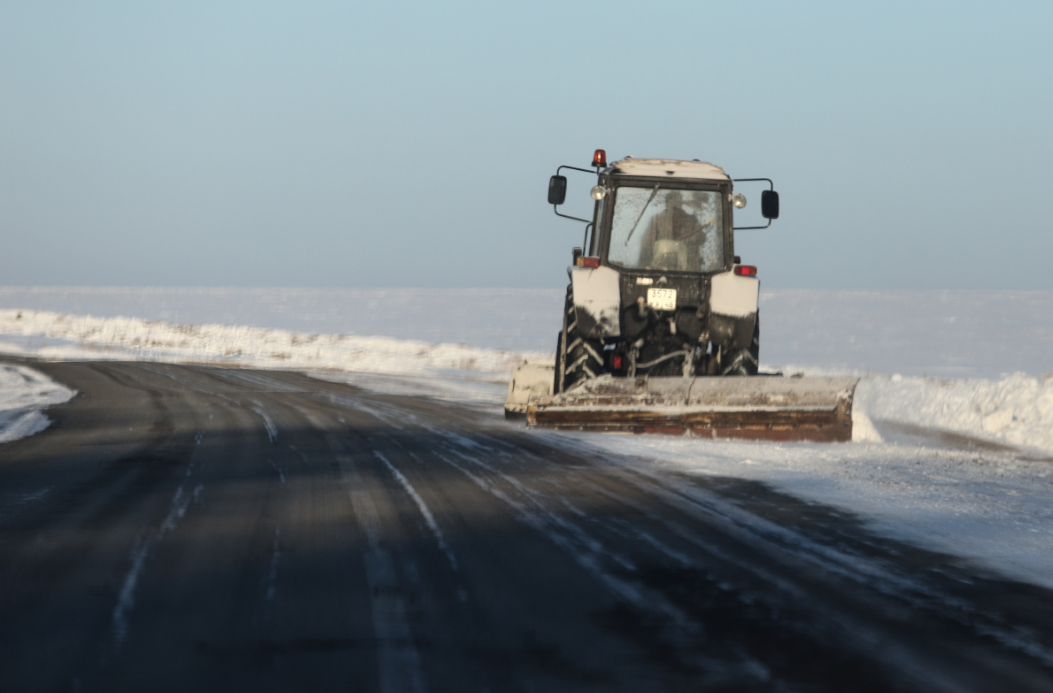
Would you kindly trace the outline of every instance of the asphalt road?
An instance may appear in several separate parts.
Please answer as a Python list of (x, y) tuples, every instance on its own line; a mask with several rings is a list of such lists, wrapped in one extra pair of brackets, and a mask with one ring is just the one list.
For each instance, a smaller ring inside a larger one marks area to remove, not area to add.
[(1053, 690), (1053, 593), (986, 574), (957, 560), (873, 535), (854, 516), (780, 494), (761, 484), (733, 479), (687, 477), (591, 450), (580, 438), (527, 432), (496, 417), (441, 402), (382, 395), (289, 373), (111, 362), (32, 364), (80, 394), (48, 412), (55, 424), (40, 435), (0, 446), (0, 691), (934, 691)]

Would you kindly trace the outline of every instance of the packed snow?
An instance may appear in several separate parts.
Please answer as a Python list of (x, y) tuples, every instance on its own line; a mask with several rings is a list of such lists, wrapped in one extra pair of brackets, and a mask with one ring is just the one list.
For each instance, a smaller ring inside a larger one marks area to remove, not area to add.
[(42, 410), (49, 406), (64, 403), (73, 397), (76, 393), (35, 370), (21, 365), (0, 363), (0, 443), (5, 443), (40, 432), (50, 425), (50, 421)]
[[(1053, 480), (1053, 292), (871, 292), (762, 290), (762, 369), (813, 375), (858, 375), (852, 445), (774, 444), (595, 434), (559, 434), (680, 471), (755, 479), (812, 501), (836, 505), (866, 517), (882, 531), (993, 566), (1019, 578), (1053, 587), (1053, 515), (1049, 502)], [(499, 415), (509, 373), (526, 358), (549, 359), (558, 329), (564, 290), (373, 290), (0, 288), (0, 353), (58, 359), (134, 359), (299, 370), (377, 390), (450, 399)]]

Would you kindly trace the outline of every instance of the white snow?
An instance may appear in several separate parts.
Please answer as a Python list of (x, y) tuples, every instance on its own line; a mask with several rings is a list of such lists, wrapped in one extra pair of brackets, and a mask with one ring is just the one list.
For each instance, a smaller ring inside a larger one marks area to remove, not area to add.
[(664, 178), (672, 177), (719, 180), (728, 180), (728, 176), (723, 169), (708, 162), (658, 159), (637, 159), (629, 157), (612, 163), (611, 166), (628, 175), (653, 176)]
[(1017, 373), (997, 380), (972, 379), (952, 380), (899, 376), (872, 376), (863, 380), (857, 388), (855, 407), (873, 420), (883, 420), (954, 432), (990, 441), (1053, 453), (1053, 373), (1038, 377)]
[(124, 317), (186, 325), (219, 324), (286, 330), (290, 332), (374, 336), (438, 343), (465, 343), (471, 346), (510, 351), (552, 351), (560, 324), (560, 316), (565, 298), (565, 288), (521, 290), (497, 289), (286, 289), (95, 287), (0, 287), (0, 309), (30, 310), (105, 318)]
[(56, 359), (101, 359), (166, 361), (266, 368), (307, 369), (331, 369), (370, 373), (420, 374), (458, 371), (507, 375), (526, 357), (541, 357), (544, 353), (519, 353), (473, 347), (462, 344), (438, 344), (381, 337), (358, 337), (341, 334), (305, 334), (285, 330), (208, 324), (202, 325), (176, 324), (122, 317), (100, 318), (30, 310), (0, 310), (0, 335), (31, 338), (20, 343), (0, 339), (0, 353), (27, 354)]
[(798, 364), (810, 370), (821, 368), (840, 373), (850, 371), (891, 375), (997, 379), (1021, 371), (1036, 377), (1053, 370), (1053, 291), (837, 291), (772, 289), (762, 285), (760, 297), (761, 364)]
[[(878, 530), (980, 562), (1019, 578), (1053, 587), (1053, 358), (1053, 292), (870, 292), (765, 290), (761, 294), (762, 368), (815, 375), (858, 375), (852, 444), (833, 445), (751, 443), (603, 434), (558, 434), (662, 467), (695, 474), (733, 476), (761, 481), (805, 499), (844, 508), (865, 518)], [(36, 289), (0, 288), (0, 352), (59, 359), (141, 359), (306, 370), (317, 376), (393, 393), (420, 395), (458, 400), (499, 416), (510, 372), (526, 358), (551, 359), (564, 298), (563, 290), (443, 290)]]
[(40, 432), (50, 426), (50, 420), (42, 411), (45, 407), (66, 402), (74, 396), (75, 392), (57, 383), (38, 371), (20, 365), (0, 363), (0, 443), (8, 442)]

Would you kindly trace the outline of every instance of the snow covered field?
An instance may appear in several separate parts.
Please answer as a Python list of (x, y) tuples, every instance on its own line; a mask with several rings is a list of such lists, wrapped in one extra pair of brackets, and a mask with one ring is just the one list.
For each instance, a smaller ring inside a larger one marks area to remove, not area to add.
[[(883, 531), (985, 563), (1039, 584), (1053, 585), (1053, 339), (1053, 292), (863, 292), (779, 290), (762, 292), (762, 368), (787, 372), (858, 374), (856, 444), (831, 446), (720, 442), (685, 439), (576, 434), (567, 436), (691, 473), (726, 475), (760, 480), (810, 500), (837, 505), (865, 516)], [(0, 353), (67, 359), (139, 359), (296, 369), (384, 391), (450, 398), (499, 414), (509, 372), (525, 358), (549, 357), (556, 337), (564, 290), (373, 290), (0, 288)]]

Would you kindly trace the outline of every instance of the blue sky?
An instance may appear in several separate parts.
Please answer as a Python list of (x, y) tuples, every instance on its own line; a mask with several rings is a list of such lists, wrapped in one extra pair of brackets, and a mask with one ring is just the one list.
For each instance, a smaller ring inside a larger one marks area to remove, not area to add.
[[(1053, 289), (1051, 223), (1045, 209), (1050, 187), (1053, 5), (1046, 3), (717, 3), (539, 2), (506, 6), (496, 3), (279, 3), (5, 2), (0, 14), (0, 285), (461, 287), (557, 287), (563, 285), (571, 247), (580, 244), (581, 226), (556, 218), (544, 200), (548, 177), (559, 164), (586, 165), (597, 146), (610, 156), (698, 158), (721, 165), (735, 177), (771, 176), (782, 196), (782, 218), (769, 230), (740, 233), (736, 250), (758, 267), (765, 286), (859, 289)], [(588, 182), (571, 188), (568, 211), (586, 212)]]

